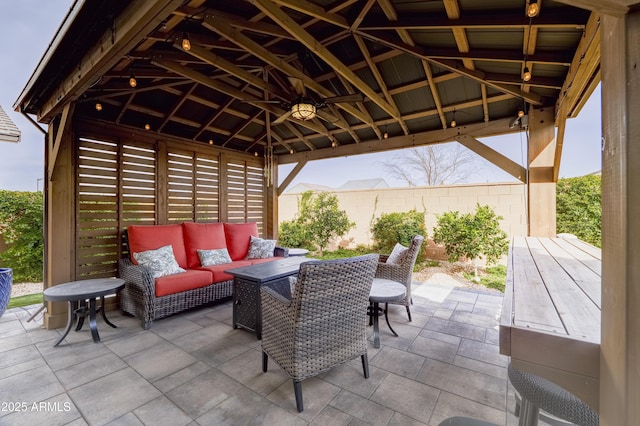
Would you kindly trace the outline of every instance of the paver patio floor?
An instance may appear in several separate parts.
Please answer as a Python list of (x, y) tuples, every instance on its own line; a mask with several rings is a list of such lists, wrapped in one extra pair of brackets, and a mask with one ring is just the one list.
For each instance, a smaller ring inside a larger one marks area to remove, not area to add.
[(469, 416), (502, 425), (518, 423), (513, 415), (514, 401), (507, 379), (507, 358), (498, 352), (498, 327), (502, 298), (501, 294), (456, 288), (436, 283), (414, 284), (413, 322), (408, 322), (404, 306), (390, 306), (390, 319), (399, 337), (392, 336), (385, 323), (381, 322), (381, 347), (374, 350), (369, 328), (370, 379), (364, 379), (359, 358), (316, 377), (303, 381), (304, 413), (296, 413), (292, 382), (273, 361), (267, 373), (262, 373), (260, 343), (252, 333), (231, 327), (232, 305), (226, 302), (155, 321), (151, 330), (143, 330), (138, 321), (119, 312), (110, 312), (109, 319), (119, 327), (113, 330), (98, 319), (101, 343), (93, 343), (87, 325), (79, 332), (72, 331), (58, 348), (51, 347), (63, 330), (44, 330), (40, 316), (33, 322), (26, 321), (38, 306), (8, 310), (0, 320), (0, 424), (17, 425), (84, 425), (288, 425), (362, 425), (436, 425), (450, 416)]

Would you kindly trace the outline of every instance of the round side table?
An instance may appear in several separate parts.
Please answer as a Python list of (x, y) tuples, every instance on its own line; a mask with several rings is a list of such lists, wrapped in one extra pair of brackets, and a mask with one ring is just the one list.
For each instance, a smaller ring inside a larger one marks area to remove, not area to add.
[[(89, 324), (93, 340), (96, 343), (100, 342), (96, 321), (96, 298), (101, 298), (101, 307), (97, 310), (101, 311), (104, 321), (113, 328), (117, 327), (107, 319), (104, 307), (104, 296), (116, 293), (125, 287), (125, 280), (116, 278), (100, 278), (70, 282), (53, 286), (44, 290), (43, 295), (45, 301), (68, 301), (68, 320), (66, 328), (62, 336), (55, 342), (54, 347), (58, 346), (65, 338), (69, 332), (76, 318), (78, 318), (78, 323), (75, 331), (78, 331), (82, 328), (84, 321), (84, 317), (89, 316)], [(87, 309), (86, 303), (87, 299), (89, 302)]]
[[(371, 305), (369, 308), (369, 315), (372, 317), (374, 330), (374, 348), (380, 348), (379, 325), (379, 317), (383, 311), (388, 326), (391, 332), (397, 337), (398, 335), (390, 325), (388, 317), (388, 302), (392, 302), (404, 298), (406, 294), (406, 287), (401, 283), (386, 279), (378, 278), (374, 278), (369, 298)], [(379, 303), (385, 303), (385, 309), (379, 307)]]

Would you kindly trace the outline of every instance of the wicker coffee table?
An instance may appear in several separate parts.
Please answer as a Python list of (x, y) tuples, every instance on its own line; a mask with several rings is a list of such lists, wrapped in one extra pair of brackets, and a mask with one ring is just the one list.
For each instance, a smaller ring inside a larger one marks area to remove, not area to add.
[[(74, 323), (76, 318), (78, 318), (78, 323), (75, 331), (78, 331), (82, 328), (84, 321), (84, 317), (89, 316), (89, 325), (94, 343), (100, 342), (96, 321), (96, 315), (97, 311), (101, 311), (104, 321), (113, 328), (117, 327), (107, 319), (104, 307), (104, 296), (116, 293), (125, 287), (125, 281), (117, 278), (99, 278), (97, 279), (82, 280), (61, 284), (45, 289), (43, 294), (46, 301), (68, 301), (68, 320), (66, 328), (62, 336), (55, 342), (54, 347), (58, 346), (66, 337)], [(96, 309), (96, 298), (101, 298), (101, 304), (100, 308)], [(88, 308), (86, 304), (87, 299), (88, 300)]]

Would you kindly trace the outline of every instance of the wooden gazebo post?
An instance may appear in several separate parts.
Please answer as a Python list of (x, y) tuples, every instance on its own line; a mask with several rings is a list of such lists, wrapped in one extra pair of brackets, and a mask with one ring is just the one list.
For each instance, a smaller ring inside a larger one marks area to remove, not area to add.
[(640, 133), (640, 76), (637, 66), (640, 61), (640, 11), (637, 7), (618, 17), (607, 15), (602, 17), (601, 40), (603, 153), (602, 186), (602, 312), (600, 378), (600, 423), (604, 425), (636, 425), (640, 414), (640, 316), (638, 310), (640, 303)]

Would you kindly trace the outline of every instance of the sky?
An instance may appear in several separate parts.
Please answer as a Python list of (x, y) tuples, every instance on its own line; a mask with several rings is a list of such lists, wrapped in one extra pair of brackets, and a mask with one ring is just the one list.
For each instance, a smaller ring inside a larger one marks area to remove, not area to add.
[[(0, 56), (1, 60), (0, 103), (5, 111), (21, 131), (21, 142), (17, 144), (0, 142), (0, 189), (28, 191), (41, 190), (43, 186), (44, 152), (44, 135), (21, 114), (13, 111), (13, 106), (72, 4), (74, 0), (21, 0), (5, 3), (0, 19)], [(576, 119), (568, 119), (559, 177), (579, 176), (601, 170), (601, 153), (600, 90), (598, 87)], [(404, 182), (395, 179), (382, 167), (382, 162), (399, 155), (397, 151), (370, 154), (309, 162), (290, 184), (289, 189), (298, 183), (322, 184), (331, 187), (339, 187), (348, 180), (384, 178), (390, 186), (405, 186)], [(479, 139), (484, 143), (520, 164), (524, 164), (523, 157), (525, 142), (522, 132), (511, 135)], [(482, 158), (477, 157), (478, 173), (473, 178), (474, 183), (514, 181), (515, 179)], [(293, 165), (280, 166), (279, 173), (280, 182), (284, 179)]]

